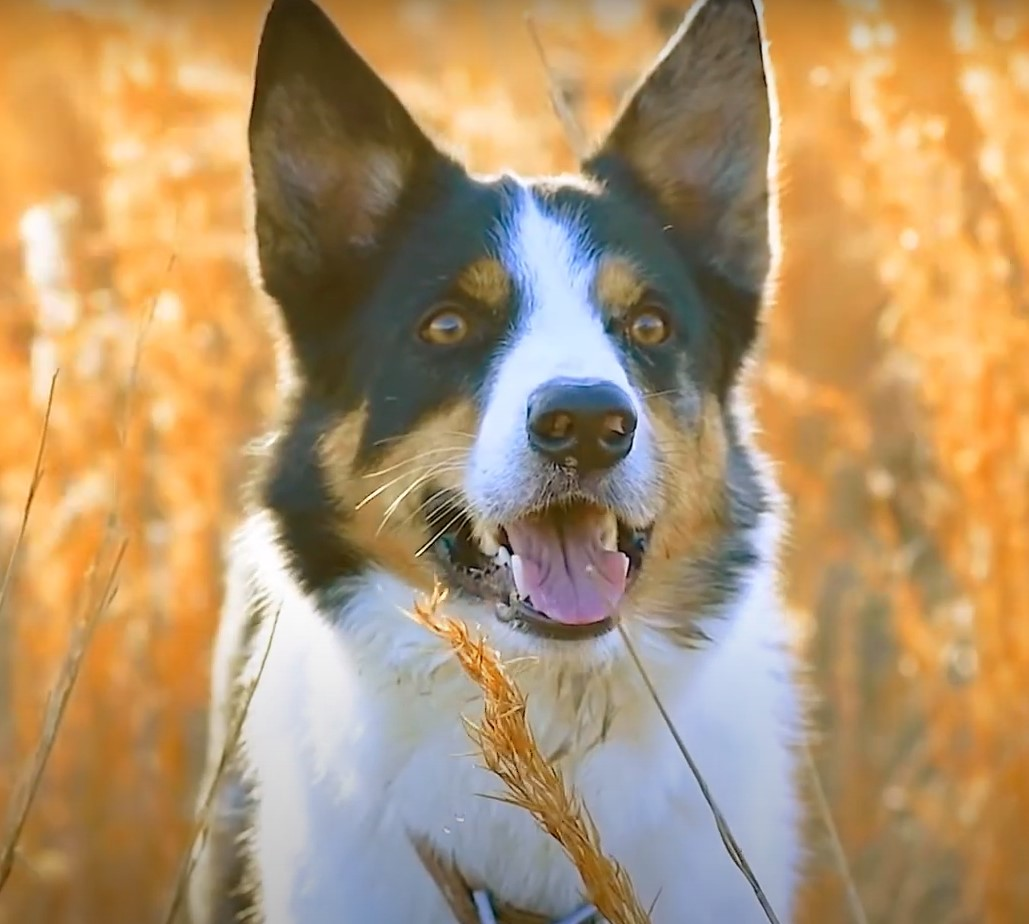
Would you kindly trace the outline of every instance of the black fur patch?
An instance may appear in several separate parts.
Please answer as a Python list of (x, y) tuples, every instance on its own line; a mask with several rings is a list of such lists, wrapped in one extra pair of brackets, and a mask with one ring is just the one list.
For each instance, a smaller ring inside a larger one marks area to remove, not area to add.
[(735, 283), (701, 258), (702, 251), (690, 235), (672, 230), (658, 203), (615, 161), (600, 159), (591, 165), (592, 174), (603, 183), (600, 191), (592, 194), (575, 185), (543, 185), (540, 190), (548, 209), (566, 222), (575, 221), (590, 245), (599, 252), (616, 252), (632, 259), (655, 298), (669, 311), (675, 323), (675, 336), (660, 348), (644, 350), (621, 344), (643, 379), (644, 392), (672, 394), (681, 387), (682, 358), (686, 358), (698, 393), (713, 392), (725, 398), (757, 333), (762, 299), (742, 281)]
[(333, 408), (311, 393), (301, 393), (288, 422), (272, 443), (257, 478), (252, 502), (254, 506), (270, 510), (275, 517), (286, 557), (305, 592), (316, 593), (327, 589), (341, 576), (359, 572), (367, 562), (359, 550), (345, 538), (345, 513), (334, 506), (317, 455), (318, 440), (333, 418)]

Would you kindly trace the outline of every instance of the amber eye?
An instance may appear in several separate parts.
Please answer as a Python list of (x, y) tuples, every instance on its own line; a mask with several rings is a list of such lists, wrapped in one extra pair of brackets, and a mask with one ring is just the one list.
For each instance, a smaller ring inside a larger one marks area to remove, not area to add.
[(630, 337), (637, 343), (643, 346), (656, 346), (667, 340), (671, 332), (670, 325), (666, 315), (659, 307), (652, 305), (645, 305), (632, 314), (628, 321), (627, 329)]
[(454, 345), (461, 342), (469, 335), (469, 324), (459, 306), (448, 304), (438, 308), (427, 317), (420, 330), (420, 335), (423, 340), (434, 345), (447, 346)]

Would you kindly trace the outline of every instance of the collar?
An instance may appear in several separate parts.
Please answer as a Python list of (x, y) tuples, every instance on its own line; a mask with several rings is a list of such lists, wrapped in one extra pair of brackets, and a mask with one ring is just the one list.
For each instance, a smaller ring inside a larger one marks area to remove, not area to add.
[[(452, 859), (443, 859), (425, 839), (413, 838), (412, 842), (423, 864), (436, 883), (455, 916), (456, 924), (480, 924), (481, 919), (473, 898), (473, 892), (485, 886), (469, 882), (457, 868)], [(551, 924), (551, 918), (493, 900), (493, 907), (497, 924)]]

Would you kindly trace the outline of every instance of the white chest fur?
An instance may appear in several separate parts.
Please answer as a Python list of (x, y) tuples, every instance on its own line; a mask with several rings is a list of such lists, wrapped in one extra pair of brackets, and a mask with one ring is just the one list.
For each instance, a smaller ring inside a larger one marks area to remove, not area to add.
[[(296, 592), (287, 592), (265, 669), (250, 709), (243, 738), (260, 796), (254, 843), (267, 924), (452, 924), (452, 919), (409, 844), (409, 833), (426, 837), (464, 873), (512, 904), (562, 915), (582, 902), (579, 877), (558, 846), (521, 810), (482, 796), (501, 793), (501, 782), (478, 766), (460, 717), (477, 718), (480, 706), (475, 689), (430, 635), (398, 611), (412, 604), (411, 592), (384, 576), (351, 598), (342, 628), (335, 628)], [(764, 921), (752, 892), (726, 853), (700, 791), (630, 664), (623, 657), (583, 674), (541, 660), (520, 667), (516, 676), (529, 697), (531, 721), (543, 751), (565, 750), (562, 767), (596, 822), (605, 851), (625, 866), (644, 905), (654, 902), (653, 923)], [(743, 597), (714, 648), (703, 651), (672, 651), (642, 637), (637, 641), (662, 697), (782, 922), (790, 920), (800, 851), (793, 757), (798, 712), (783, 624), (769, 582), (758, 579)]]

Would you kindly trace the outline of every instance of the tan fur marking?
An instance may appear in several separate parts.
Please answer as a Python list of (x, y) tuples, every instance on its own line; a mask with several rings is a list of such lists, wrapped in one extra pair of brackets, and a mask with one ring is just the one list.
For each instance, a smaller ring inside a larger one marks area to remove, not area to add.
[(619, 317), (635, 306), (646, 291), (646, 286), (632, 261), (620, 255), (610, 254), (601, 258), (594, 282), (594, 297), (601, 308), (615, 317)]
[(358, 410), (345, 416), (319, 439), (318, 454), (329, 480), (329, 488), (333, 488), (337, 478), (349, 478), (359, 444), (367, 419), (367, 409), (363, 406)]
[(383, 456), (365, 470), (356, 469), (354, 459), (365, 421), (365, 411), (350, 415), (323, 437), (319, 449), (328, 487), (346, 521), (347, 536), (380, 565), (420, 589), (431, 592), (436, 574), (431, 556), (415, 556), (432, 538), (417, 511), (423, 496), (422, 487), (429, 481), (440, 488), (460, 489), (463, 471), (478, 426), (474, 407), (469, 403), (462, 403), (421, 424), (417, 429), (389, 445)]
[(492, 309), (499, 309), (507, 305), (511, 292), (511, 280), (509, 274), (500, 262), (491, 258), (483, 258), (474, 262), (464, 269), (457, 279), (457, 286), (466, 295)]
[(710, 396), (705, 402), (695, 426), (684, 426), (664, 401), (653, 402), (650, 411), (656, 437), (664, 455), (667, 474), (663, 487), (663, 510), (655, 526), (643, 571), (632, 593), (634, 606), (640, 614), (668, 627), (676, 635), (689, 628), (681, 620), (705, 608), (712, 591), (708, 580), (689, 564), (698, 561), (723, 536), (730, 525), (726, 481), (728, 447), (721, 409), (716, 399)]

